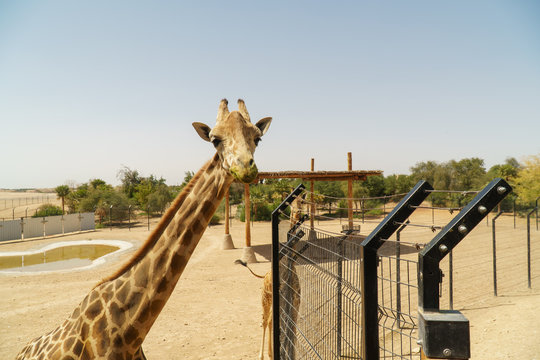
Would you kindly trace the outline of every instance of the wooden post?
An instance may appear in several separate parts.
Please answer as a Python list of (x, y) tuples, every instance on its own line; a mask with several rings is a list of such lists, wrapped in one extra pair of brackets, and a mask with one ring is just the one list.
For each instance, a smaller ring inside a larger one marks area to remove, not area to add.
[(246, 242), (246, 247), (251, 247), (251, 241), (250, 222), (250, 208), (251, 210), (250, 197), (249, 184), (244, 184), (245, 207), (245, 220)]
[(227, 189), (225, 196), (225, 232), (222, 243), (221, 248), (223, 250), (235, 249), (230, 233), (230, 206), (229, 193), (229, 189)]
[(242, 260), (247, 263), (256, 263), (257, 261), (254, 250), (251, 246), (250, 215), (250, 193), (249, 184), (244, 184), (244, 195), (245, 199), (244, 203), (245, 209), (245, 223), (246, 241), (246, 245), (243, 251)]
[(229, 193), (229, 189), (227, 189), (225, 196), (225, 235), (231, 234), (230, 233), (230, 217), (229, 208), (230, 204)]
[[(349, 180), (348, 178), (348, 222), (349, 230), (353, 229), (353, 199), (352, 201), (353, 195), (353, 181), (351, 177)], [(348, 171), (352, 171), (352, 153), (348, 151), (347, 157), (348, 155)]]

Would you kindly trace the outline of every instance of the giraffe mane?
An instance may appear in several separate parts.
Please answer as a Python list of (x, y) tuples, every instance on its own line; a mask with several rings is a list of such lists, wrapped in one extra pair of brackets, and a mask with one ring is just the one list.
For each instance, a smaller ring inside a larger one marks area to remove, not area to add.
[(140, 261), (153, 247), (174, 217), (178, 210), (197, 182), (202, 175), (207, 169), (209, 165), (218, 155), (216, 154), (213, 159), (207, 162), (194, 176), (177, 197), (162, 217), (156, 228), (153, 231), (144, 243), (133, 255), (130, 259), (126, 262), (113, 274), (103, 279), (93, 287), (95, 288), (105, 283), (116, 279), (119, 277)]

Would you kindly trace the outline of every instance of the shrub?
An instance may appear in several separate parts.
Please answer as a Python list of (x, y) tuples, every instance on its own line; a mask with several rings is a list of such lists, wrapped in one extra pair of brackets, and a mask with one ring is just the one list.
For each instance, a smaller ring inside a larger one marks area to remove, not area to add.
[(50, 204), (44, 204), (39, 207), (37, 211), (32, 217), (42, 217), (51, 216), (62, 215), (63, 213), (61, 208), (57, 206)]
[(209, 225), (218, 225), (221, 219), (219, 215), (215, 214), (214, 214), (211, 219), (209, 223)]

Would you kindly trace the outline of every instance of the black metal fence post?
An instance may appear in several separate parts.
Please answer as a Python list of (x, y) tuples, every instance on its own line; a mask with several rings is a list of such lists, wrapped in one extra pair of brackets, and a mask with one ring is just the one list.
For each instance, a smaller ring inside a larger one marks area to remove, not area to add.
[(492, 247), (493, 255), (492, 259), (493, 265), (493, 282), (494, 296), (498, 296), (497, 293), (497, 278), (496, 257), (496, 222), (497, 218), (504, 212), (500, 211), (492, 220)]
[(527, 263), (528, 283), (528, 287), (530, 290), (531, 286), (531, 256), (530, 235), (530, 219), (531, 215), (537, 211), (537, 210), (536, 206), (534, 209), (530, 211), (527, 215)]
[(369, 360), (375, 360), (379, 359), (379, 329), (378, 318), (379, 314), (378, 305), (378, 291), (377, 274), (378, 258), (377, 251), (390, 236), (404, 223), (415, 210), (415, 206), (419, 206), (429, 194), (428, 190), (433, 190), (430, 184), (425, 181), (420, 181), (415, 186), (394, 208), (361, 244), (361, 279), (363, 311), (362, 315), (363, 351), (363, 358)]
[(459, 311), (447, 310), (442, 312), (439, 308), (440, 291), (439, 286), (442, 274), (439, 266), (440, 262), (468, 233), (486, 217), (491, 210), (513, 190), (504, 179), (496, 178), (472, 199), (433, 239), (419, 254), (418, 292), (419, 336), (423, 352), (427, 357), (442, 358), (456, 358), (465, 359), (470, 357), (469, 321)]
[(513, 224), (514, 230), (516, 227), (516, 204), (517, 196), (518, 195), (514, 196), (513, 203)]
[(273, 344), (273, 356), (274, 360), (280, 360), (281, 356), (280, 321), (280, 282), (279, 265), (280, 261), (279, 246), (279, 216), (305, 188), (303, 184), (299, 184), (293, 191), (272, 213), (271, 217), (272, 237), (272, 301), (272, 308)]
[[(338, 249), (338, 255), (339, 253), (337, 268), (338, 275), (337, 284), (337, 305), (338, 309), (337, 314), (337, 325), (336, 323), (337, 331), (337, 355), (340, 359), (342, 354), (341, 348), (342, 328), (342, 310), (343, 306), (342, 302), (342, 298), (343, 266), (343, 242), (344, 238), (340, 238), (337, 243)], [(352, 229), (347, 230), (352, 232)]]
[(406, 227), (410, 221), (407, 219), (406, 223), (401, 226), (396, 232), (396, 300), (397, 320), (397, 324), (398, 328), (401, 328), (401, 270), (400, 263), (401, 253), (400, 234)]
[(110, 205), (109, 210), (109, 221), (110, 231), (112, 231), (112, 211), (113, 205)]
[(534, 207), (536, 210), (536, 231), (538, 231), (538, 199), (540, 199), (540, 195), (539, 198), (538, 196), (534, 202)]

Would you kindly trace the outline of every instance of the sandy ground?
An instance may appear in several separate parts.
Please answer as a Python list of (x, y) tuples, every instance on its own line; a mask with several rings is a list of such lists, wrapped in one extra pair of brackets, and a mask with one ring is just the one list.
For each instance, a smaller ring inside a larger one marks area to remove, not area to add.
[[(220, 250), (224, 229), (223, 224), (208, 228), (169, 301), (144, 342), (143, 347), (148, 359), (257, 359), (261, 332), (260, 321), (261, 317), (260, 292), (262, 281), (249, 274), (245, 268), (234, 264), (234, 260), (241, 258), (245, 224), (235, 221), (230, 229), (237, 250)], [(518, 220), (518, 229), (513, 229), (512, 217), (502, 217), (497, 222), (499, 297), (493, 297), (491, 250), (491, 225), (480, 224), (454, 252), (454, 308), (463, 311), (471, 323), (472, 359), (540, 359), (540, 313), (540, 232), (533, 231), (533, 289), (527, 288), (524, 220)], [(27, 341), (58, 326), (72, 311), (96, 282), (113, 271), (132, 254), (148, 235), (146, 226), (131, 229), (106, 229), (54, 238), (0, 244), (0, 252), (35, 249), (56, 241), (87, 239), (117, 239), (130, 241), (137, 246), (92, 270), (32, 275), (0, 275), (0, 325), (0, 359), (12, 359)], [(252, 245), (271, 244), (270, 223), (255, 223), (252, 229)], [(402, 232), (402, 241), (427, 242), (434, 236), (430, 231), (421, 229)], [(261, 274), (270, 269), (270, 262), (258, 253), (259, 263), (253, 265), (254, 270)], [(414, 222), (431, 223), (431, 212), (418, 210)], [(337, 230), (340, 225), (338, 220), (319, 224), (319, 226)], [(362, 224), (362, 233), (367, 234), (376, 224)], [(449, 215), (437, 215), (436, 222), (441, 223), (449, 219)], [(448, 305), (446, 289), (440, 302), (442, 306)]]

